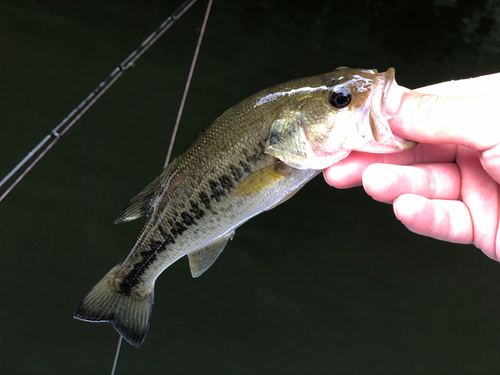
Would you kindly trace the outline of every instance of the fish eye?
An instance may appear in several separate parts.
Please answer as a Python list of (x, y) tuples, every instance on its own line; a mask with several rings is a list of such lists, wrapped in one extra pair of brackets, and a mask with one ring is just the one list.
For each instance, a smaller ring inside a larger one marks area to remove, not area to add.
[(346, 92), (339, 91), (337, 92), (333, 92), (330, 96), (329, 101), (331, 105), (335, 108), (340, 109), (345, 107), (349, 105), (351, 101), (351, 95), (350, 93), (347, 89)]

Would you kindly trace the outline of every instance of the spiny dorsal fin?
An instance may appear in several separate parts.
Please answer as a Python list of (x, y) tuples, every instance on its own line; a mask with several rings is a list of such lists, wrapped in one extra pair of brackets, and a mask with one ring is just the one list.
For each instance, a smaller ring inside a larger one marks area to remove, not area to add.
[(113, 223), (118, 224), (134, 220), (143, 216), (149, 216), (153, 207), (152, 201), (155, 195), (155, 193), (161, 190), (168, 189), (172, 178), (176, 173), (175, 167), (172, 167), (173, 164), (169, 164), (158, 177), (157, 177), (132, 198)]
[(229, 239), (233, 239), (234, 231), (227, 235), (203, 248), (192, 252), (188, 254), (189, 261), (191, 272), (193, 277), (198, 277), (206, 271), (216, 260), (219, 255), (223, 250), (227, 243)]
[(131, 221), (143, 216), (148, 216), (150, 209), (150, 202), (155, 192), (159, 186), (159, 180), (157, 177), (155, 180), (144, 188), (132, 198), (116, 219), (114, 223), (117, 224), (126, 222)]

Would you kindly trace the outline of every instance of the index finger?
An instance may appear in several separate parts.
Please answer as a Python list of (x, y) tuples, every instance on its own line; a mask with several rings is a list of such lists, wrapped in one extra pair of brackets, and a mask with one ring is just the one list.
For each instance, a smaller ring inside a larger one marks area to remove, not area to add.
[(362, 185), (362, 173), (368, 166), (375, 163), (405, 165), (428, 163), (447, 163), (454, 162), (456, 154), (456, 145), (419, 144), (414, 148), (398, 153), (382, 154), (378, 154), (358, 152), (353, 152), (346, 158), (324, 170), (324, 175), (326, 182), (332, 186), (339, 188), (350, 188), (356, 186)]
[[(442, 84), (420, 89), (421, 92), (409, 90), (396, 84), (392, 86), (388, 94), (387, 105), (387, 113), (393, 117), (389, 122), (393, 132), (404, 138), (419, 142), (430, 143), (451, 143), (478, 150), (484, 150), (489, 149), (500, 143), (500, 127), (495, 113), (500, 102), (500, 85), (490, 85), (485, 89), (488, 94), (484, 95), (478, 95), (485, 81), (484, 77), (469, 80), (461, 85), (477, 88), (471, 91), (474, 96), (463, 96), (466, 92), (465, 88), (460, 89), (458, 83)], [(449, 96), (437, 95), (440, 91), (451, 95), (456, 89), (456, 96)], [(493, 80), (500, 80), (500, 75), (494, 75)]]

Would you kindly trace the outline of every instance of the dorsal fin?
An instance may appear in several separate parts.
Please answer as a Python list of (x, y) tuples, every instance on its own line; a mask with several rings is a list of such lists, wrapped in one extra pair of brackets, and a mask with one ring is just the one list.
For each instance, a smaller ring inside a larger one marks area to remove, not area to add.
[(158, 179), (156, 179), (151, 183), (149, 184), (133, 197), (129, 202), (116, 219), (114, 223), (117, 224), (126, 222), (131, 221), (143, 216), (148, 216), (149, 210), (149, 203), (153, 197), (154, 193), (159, 185)]
[(188, 254), (189, 261), (191, 272), (193, 277), (198, 277), (202, 274), (215, 262), (217, 258), (223, 250), (227, 243), (230, 238), (231, 240), (235, 232), (233, 231), (216, 241), (202, 248), (192, 252)]
[(173, 164), (169, 164), (162, 172), (162, 173), (133, 197), (118, 216), (114, 223), (118, 224), (134, 220), (140, 217), (149, 215), (153, 207), (151, 202), (154, 197), (155, 193), (168, 188), (172, 175), (175, 174), (175, 168), (170, 168)]

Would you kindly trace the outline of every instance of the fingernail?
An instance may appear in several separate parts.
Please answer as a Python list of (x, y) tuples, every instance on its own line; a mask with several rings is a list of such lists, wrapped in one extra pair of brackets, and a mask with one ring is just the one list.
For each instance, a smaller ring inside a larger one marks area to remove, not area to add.
[(397, 202), (399, 198), (398, 196), (393, 202), (393, 210), (395, 215), (397, 219), (401, 221), (401, 220), (398, 215), (397, 204)]

